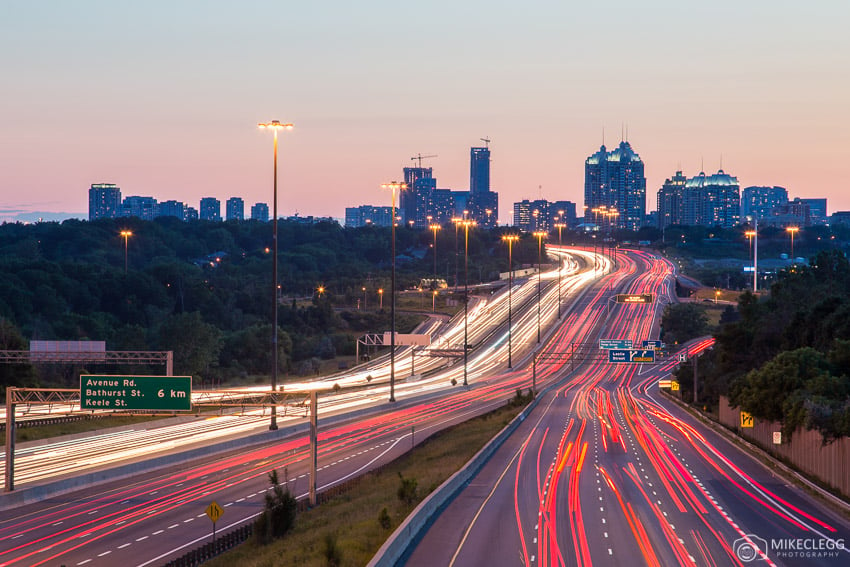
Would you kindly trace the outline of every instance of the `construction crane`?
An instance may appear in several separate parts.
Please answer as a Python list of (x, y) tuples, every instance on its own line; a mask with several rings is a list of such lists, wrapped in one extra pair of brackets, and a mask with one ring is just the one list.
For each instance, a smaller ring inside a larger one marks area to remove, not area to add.
[(489, 148), (489, 144), (491, 141), (488, 136), (484, 138), (480, 138), (480, 140), (485, 142), (485, 146), (488, 150)]
[(412, 160), (418, 160), (419, 164), (418, 167), (421, 168), (422, 166), (422, 159), (435, 158), (439, 156), (435, 155), (424, 155), (424, 156), (420, 153), (416, 156), (409, 158)]

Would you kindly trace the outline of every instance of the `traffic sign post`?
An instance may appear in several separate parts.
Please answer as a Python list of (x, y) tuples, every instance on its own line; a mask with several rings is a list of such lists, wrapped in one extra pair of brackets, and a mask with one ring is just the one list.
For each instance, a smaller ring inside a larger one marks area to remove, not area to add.
[(608, 350), (610, 364), (611, 363), (655, 363), (655, 350), (616, 349)]
[(642, 340), (642, 348), (645, 349), (661, 350), (664, 346), (662, 340)]
[(740, 424), (741, 428), (754, 428), (754, 420), (753, 416), (749, 413), (741, 410), (740, 415)]
[(209, 517), (213, 524), (213, 543), (215, 543), (216, 523), (219, 518), (223, 515), (224, 511), (216, 501), (212, 501), (210, 505), (206, 508), (205, 513)]
[(80, 407), (84, 410), (98, 409), (103, 410), (164, 411), (191, 411), (192, 376), (142, 376), (80, 375)]

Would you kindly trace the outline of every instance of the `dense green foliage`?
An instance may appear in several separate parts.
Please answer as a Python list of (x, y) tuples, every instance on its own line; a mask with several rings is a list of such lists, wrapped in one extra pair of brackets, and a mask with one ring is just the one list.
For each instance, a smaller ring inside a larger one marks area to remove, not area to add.
[(297, 512), (297, 504), (296, 499), (291, 493), (288, 487), (284, 489), (280, 485), (276, 469), (272, 470), (268, 476), (273, 493), (266, 493), (264, 510), (256, 519), (254, 523), (254, 537), (257, 544), (266, 545), (277, 539), (282, 537), (293, 527)]
[[(715, 348), (703, 356), (700, 362), (701, 399), (715, 403), (718, 395), (728, 395), (731, 403), (759, 418), (781, 421), (787, 435), (800, 426), (820, 430), (826, 440), (850, 434), (850, 263), (843, 253), (836, 251), (823, 251), (813, 258), (809, 266), (798, 266), (780, 274), (766, 299), (760, 300), (748, 292), (741, 295), (738, 308), (740, 318), (722, 326), (717, 334)], [(687, 380), (690, 368), (682, 368), (680, 380)]]
[[(0, 225), (0, 346), (10, 350), (26, 350), (29, 340), (104, 340), (109, 350), (174, 350), (176, 374), (189, 374), (209, 380), (271, 373), (272, 223), (184, 221), (165, 217), (150, 221), (127, 219)], [(282, 372), (313, 368), (315, 360), (354, 353), (356, 336), (365, 332), (383, 332), (390, 327), (389, 305), (378, 311), (378, 288), (389, 288), (391, 262), (390, 229), (378, 227), (346, 229), (329, 222), (311, 224), (283, 221), (279, 222), (279, 358)], [(397, 232), (397, 289), (409, 289), (433, 274), (433, 232), (399, 228)], [(507, 269), (507, 250), (498, 231), (469, 231), (469, 283), (491, 280)], [(113, 373), (130, 369), (78, 367), (5, 367), (0, 367), (0, 385), (73, 385), (82, 370)], [(463, 232), (458, 243), (459, 263), (455, 256), (456, 232), (449, 227), (438, 233), (438, 276), (454, 282), (456, 264), (463, 282)], [(537, 257), (537, 243), (528, 236), (514, 247), (515, 264), (535, 262)], [(367, 309), (356, 309), (365, 287), (368, 293)], [(125, 229), (133, 232), (126, 243), (127, 270), (125, 274), (125, 242), (119, 233)], [(398, 316), (398, 329), (410, 328), (410, 319)], [(320, 295), (315, 292), (320, 284), (328, 291)]]
[(660, 339), (669, 344), (683, 343), (708, 333), (708, 320), (704, 310), (697, 303), (685, 303), (673, 304), (666, 306), (662, 315)]

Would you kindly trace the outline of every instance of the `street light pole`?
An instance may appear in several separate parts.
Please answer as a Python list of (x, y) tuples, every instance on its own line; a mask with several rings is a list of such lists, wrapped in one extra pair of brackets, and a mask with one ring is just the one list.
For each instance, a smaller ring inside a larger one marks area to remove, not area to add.
[(512, 244), (520, 239), (518, 235), (503, 235), (502, 240), (508, 243), (509, 259), (509, 295), (508, 340), (508, 345), (509, 349), (508, 354), (508, 368), (512, 369), (512, 297)]
[(467, 373), (468, 353), (468, 236), (470, 226), (474, 226), (475, 222), (471, 220), (463, 220), (462, 223), (465, 229), (465, 276), (464, 299), (464, 360), (463, 383), (464, 387), (468, 385)]
[(390, 378), (390, 391), (389, 402), (395, 402), (394, 389), (394, 372), (395, 368), (394, 364), (395, 354), (395, 286), (396, 264), (396, 244), (395, 239), (396, 211), (396, 190), (400, 191), (407, 188), (406, 183), (394, 181), (386, 184), (382, 184), (381, 188), (390, 189), (392, 196), (391, 239), (392, 268), (391, 275), (391, 346), (390, 367), (391, 371)]
[[(563, 258), (560, 254), (558, 257), (558, 318), (561, 319), (561, 271)], [(559, 240), (559, 249), (562, 248), (562, 230), (566, 225), (561, 222), (555, 224), (555, 226), (558, 230)]]
[(432, 287), (437, 290), (437, 231), (441, 229), (441, 225), (435, 223), (430, 225), (429, 227), (433, 232), (433, 244), (434, 266), (434, 279), (432, 283)]
[(124, 238), (125, 258), (125, 276), (128, 272), (128, 239), (133, 233), (129, 230), (122, 230), (119, 235)]
[(458, 287), (458, 274), (459, 270), (458, 266), (459, 262), (458, 241), (458, 230), (463, 218), (458, 217), (454, 217), (450, 220), (455, 224), (455, 260), (456, 260), (454, 284), (455, 290), (456, 291)]
[(540, 317), (541, 280), (542, 258), (542, 238), (547, 234), (543, 231), (537, 231), (533, 233), (538, 240), (538, 264), (537, 309), (537, 343), (539, 344), (541, 340)]
[[(272, 276), (273, 302), (272, 310), (273, 314), (272, 340), (273, 358), (273, 366), (271, 386), (272, 392), (277, 391), (277, 384), (279, 360), (278, 345), (278, 219), (277, 204), (278, 182), (277, 167), (278, 145), (278, 130), (290, 130), (294, 127), (292, 123), (282, 123), (276, 119), (270, 122), (257, 124), (260, 129), (272, 129), (274, 136), (273, 205), (273, 272)], [(276, 406), (272, 403), (271, 412), (270, 430), (277, 430)]]
[(790, 233), (791, 239), (791, 263), (794, 264), (794, 237), (796, 233), (800, 230), (798, 226), (790, 226), (786, 228), (786, 231)]

